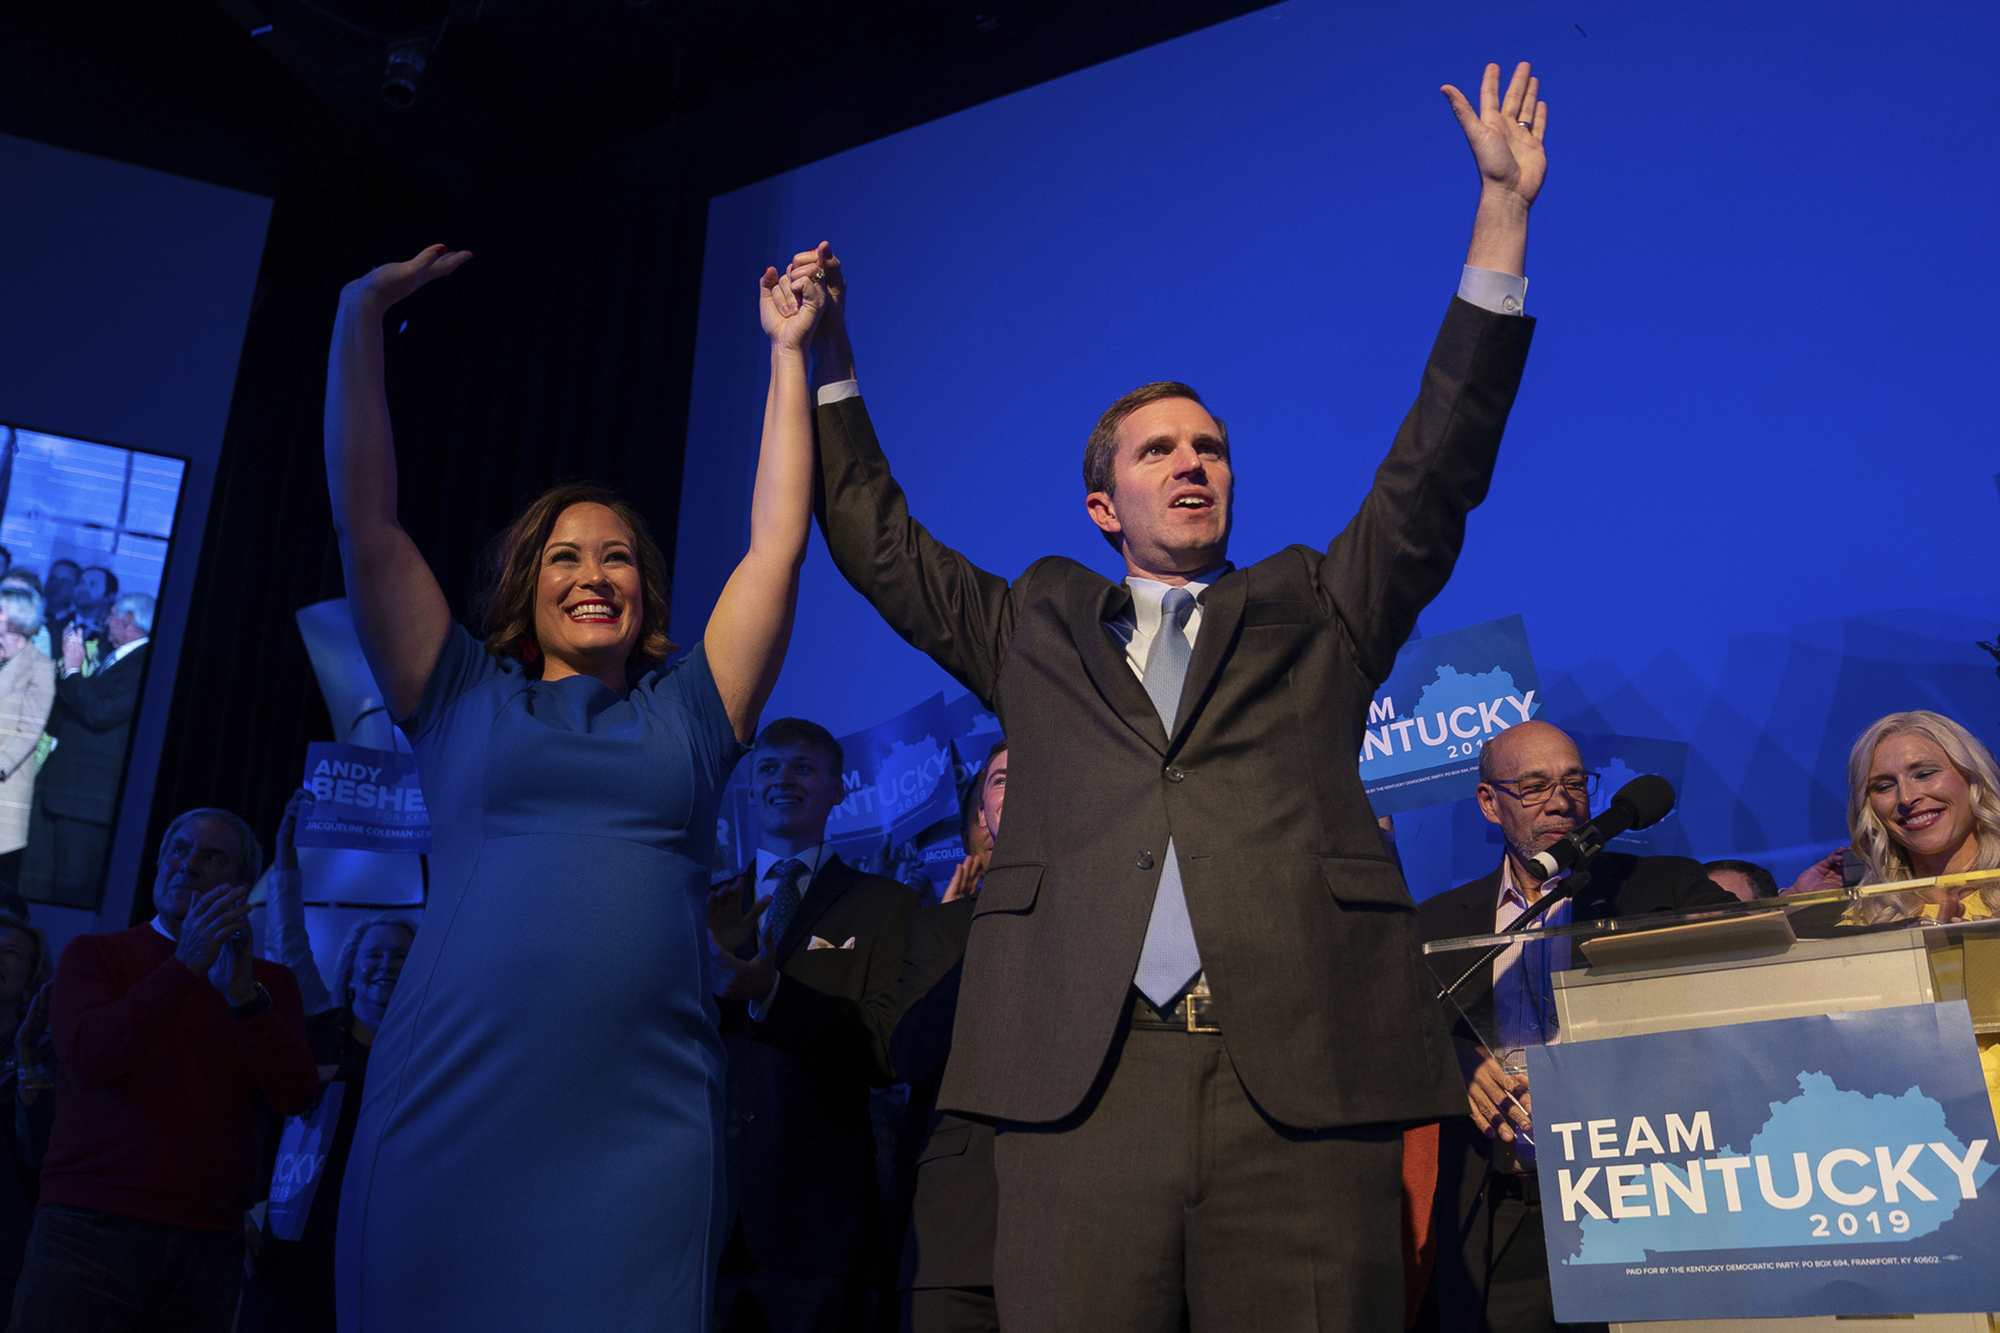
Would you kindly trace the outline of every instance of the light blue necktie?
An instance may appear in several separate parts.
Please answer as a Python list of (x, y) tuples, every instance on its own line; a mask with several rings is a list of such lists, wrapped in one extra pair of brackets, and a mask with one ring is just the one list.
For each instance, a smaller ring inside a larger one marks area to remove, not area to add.
[[(1188, 911), (1174, 843), (1170, 837), (1165, 852), (1155, 900), (1134, 982), (1146, 997), (1162, 1010), (1173, 1004), (1202, 968)], [(1171, 737), (1192, 649), (1184, 630), (1195, 604), (1194, 595), (1184, 588), (1172, 588), (1161, 599), (1161, 622), (1149, 651), (1143, 683)]]

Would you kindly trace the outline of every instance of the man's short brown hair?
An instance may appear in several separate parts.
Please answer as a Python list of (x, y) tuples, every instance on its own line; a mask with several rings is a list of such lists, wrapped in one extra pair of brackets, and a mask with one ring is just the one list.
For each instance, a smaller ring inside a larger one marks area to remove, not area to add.
[[(1190, 400), (1206, 409), (1206, 404), (1196, 390), (1181, 382), (1162, 381), (1147, 384), (1122, 396), (1103, 413), (1087, 440), (1083, 471), (1087, 494), (1099, 493), (1113, 494), (1115, 490), (1115, 437), (1123, 420), (1140, 408), (1154, 402), (1176, 398)], [(1226, 454), (1228, 447), (1227, 425), (1211, 412)], [(1116, 549), (1122, 550), (1119, 538), (1105, 531), (1104, 537)]]
[(801, 718), (778, 718), (766, 725), (757, 738), (753, 749), (760, 750), (783, 748), (801, 744), (818, 751), (826, 761), (830, 770), (839, 780), (844, 770), (844, 751), (837, 739), (820, 724)]

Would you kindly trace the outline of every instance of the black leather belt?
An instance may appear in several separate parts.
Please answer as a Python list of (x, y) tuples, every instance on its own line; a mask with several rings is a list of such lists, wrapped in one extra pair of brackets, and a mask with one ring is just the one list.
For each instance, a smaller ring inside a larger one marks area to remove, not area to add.
[(1493, 1192), (1495, 1200), (1517, 1199), (1530, 1206), (1540, 1206), (1541, 1198), (1538, 1175), (1531, 1173), (1518, 1174), (1496, 1170), (1491, 1173), (1489, 1187)]
[(1134, 990), (1129, 1026), (1135, 1029), (1175, 1031), (1189, 1033), (1220, 1033), (1214, 996), (1205, 993), (1184, 995), (1170, 1010), (1163, 1012), (1142, 994)]

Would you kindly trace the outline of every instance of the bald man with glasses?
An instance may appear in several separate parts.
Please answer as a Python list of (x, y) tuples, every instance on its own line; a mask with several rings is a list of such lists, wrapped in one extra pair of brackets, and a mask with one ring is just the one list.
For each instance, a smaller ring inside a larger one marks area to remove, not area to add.
[[(1514, 1333), (1555, 1328), (1533, 1154), (1532, 1104), (1525, 1072), (1524, 1048), (1559, 1040), (1550, 975), (1571, 966), (1568, 939), (1514, 944), (1464, 983), (1457, 996), (1469, 1023), (1453, 1008), (1448, 1015), (1473, 1114), (1442, 1125), (1435, 1207), (1438, 1249), (1433, 1279), (1441, 1328)], [(1490, 874), (1419, 904), (1419, 933), (1425, 942), (1501, 931), (1561, 886), (1561, 876), (1542, 883), (1527, 872), (1532, 859), (1590, 820), (1600, 775), (1586, 769), (1574, 741), (1552, 724), (1530, 720), (1495, 736), (1482, 750), (1477, 797), (1486, 820), (1501, 827), (1506, 850)], [(1607, 850), (1596, 857), (1574, 898), (1559, 901), (1537, 922), (1549, 926), (1735, 901), (1692, 859), (1672, 856), (1638, 857)]]

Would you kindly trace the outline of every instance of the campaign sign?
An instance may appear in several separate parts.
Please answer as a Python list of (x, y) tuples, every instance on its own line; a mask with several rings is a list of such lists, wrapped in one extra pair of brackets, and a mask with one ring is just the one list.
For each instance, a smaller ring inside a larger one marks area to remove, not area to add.
[(285, 1119), (271, 1180), (267, 1217), (273, 1236), (286, 1241), (300, 1241), (315, 1195), (324, 1177), (327, 1160), (334, 1139), (347, 1084), (342, 1080), (321, 1086), (319, 1099), (306, 1113)]
[(1678, 1031), (1528, 1049), (1539, 1174), (1556, 1318), (1562, 1322), (1975, 1312), (2000, 1309), (2000, 1185), (1992, 1180), (2000, 1152), (1968, 1009), (1963, 1001)]
[(942, 819), (956, 819), (957, 805), (950, 712), (940, 693), (898, 716), (841, 740), (845, 755), (844, 800), (834, 808), (827, 825), (827, 838), (837, 847), (873, 847), (885, 842), (900, 842)]
[(300, 818), (296, 834), (297, 846), (392, 852), (429, 852), (431, 828), (419, 783), (415, 756), (343, 743), (310, 743), (304, 784), (314, 792), (314, 805)]
[(1536, 672), (1521, 617), (1516, 615), (1408, 642), (1399, 653), (1392, 672), (1371, 703), (1360, 761), (1360, 776), (1378, 817), (1472, 797), (1476, 789), (1479, 751), (1490, 737), (1512, 725), (1538, 716), (1541, 710)]
[[(940, 693), (899, 715), (859, 732), (838, 738), (843, 750), (844, 770), (840, 777), (845, 798), (832, 809), (826, 828), (826, 840), (838, 854), (854, 864), (871, 857), (870, 867), (904, 880), (923, 875), (922, 856), (911, 844), (920, 832), (947, 819), (956, 830), (959, 791), (954, 750), (957, 726), (979, 727), (978, 720), (947, 704)], [(718, 817), (716, 875), (733, 873), (754, 857), (758, 834), (752, 783), (753, 755), (740, 764), (725, 788)], [(999, 738), (996, 724), (989, 739)]]

